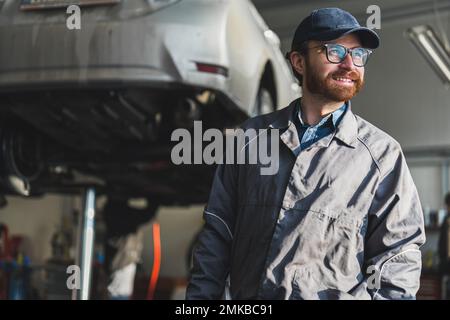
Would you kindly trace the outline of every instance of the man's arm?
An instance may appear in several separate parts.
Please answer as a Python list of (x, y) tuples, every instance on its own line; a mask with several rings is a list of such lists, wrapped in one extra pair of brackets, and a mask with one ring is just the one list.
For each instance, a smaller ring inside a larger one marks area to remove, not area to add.
[(231, 250), (231, 245), (233, 237), (234, 221), (237, 200), (236, 167), (230, 164), (219, 165), (216, 171), (208, 203), (205, 209), (204, 214), (205, 225), (198, 238), (193, 254), (193, 267), (190, 280), (186, 294), (186, 299), (220, 299), (223, 295), (226, 278), (229, 272), (229, 262)]
[(398, 150), (394, 165), (382, 178), (375, 195), (369, 211), (369, 217), (364, 250), (364, 258), (367, 275), (362, 283), (350, 293), (354, 296), (363, 298), (369, 296), (373, 299), (414, 299), (420, 285), (421, 263), (421, 253), (419, 248), (425, 241), (423, 214), (417, 191), (401, 150)]

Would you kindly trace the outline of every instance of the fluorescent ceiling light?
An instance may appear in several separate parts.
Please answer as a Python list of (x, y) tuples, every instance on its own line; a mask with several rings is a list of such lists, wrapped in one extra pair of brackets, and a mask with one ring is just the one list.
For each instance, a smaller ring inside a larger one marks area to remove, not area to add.
[(442, 42), (432, 28), (427, 25), (418, 25), (407, 30), (407, 35), (409, 39), (416, 47), (437, 74), (444, 84), (448, 86), (450, 85), (450, 53), (445, 48)]

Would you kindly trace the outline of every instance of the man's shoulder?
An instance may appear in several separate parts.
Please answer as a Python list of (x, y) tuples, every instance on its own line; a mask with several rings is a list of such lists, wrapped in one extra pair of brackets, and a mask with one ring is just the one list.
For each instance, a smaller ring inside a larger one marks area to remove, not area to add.
[(265, 114), (252, 117), (248, 119), (240, 125), (240, 129), (241, 128), (245, 130), (252, 129), (266, 129), (278, 119), (281, 117), (286, 119), (289, 118), (289, 114), (292, 110), (289, 105), (282, 108), (272, 112)]
[(368, 121), (357, 115), (355, 115), (358, 126), (358, 140), (367, 148), (374, 160), (379, 166), (381, 171), (385, 171), (383, 169), (389, 170), (385, 167), (392, 167), (399, 157), (404, 157), (400, 143), (394, 138), (384, 131)]
[(373, 124), (368, 121), (364, 119), (360, 116), (355, 114), (358, 126), (358, 138), (364, 142), (371, 143), (369, 144), (377, 143), (381, 142), (385, 144), (388, 144), (393, 147), (400, 147), (399, 142), (387, 133)]

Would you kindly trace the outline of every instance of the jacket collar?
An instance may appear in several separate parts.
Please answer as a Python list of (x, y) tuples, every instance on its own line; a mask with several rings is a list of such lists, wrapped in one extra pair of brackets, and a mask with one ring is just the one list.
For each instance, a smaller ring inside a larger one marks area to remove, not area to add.
[(355, 114), (351, 111), (351, 101), (348, 101), (347, 109), (336, 129), (335, 137), (337, 138), (349, 146), (355, 148), (358, 135), (358, 126)]
[(277, 115), (275, 119), (269, 126), (270, 128), (279, 129), (286, 129), (292, 123), (293, 123), (295, 115), (295, 109), (299, 102), (300, 98), (293, 100), (288, 106), (280, 110), (276, 113)]
[[(299, 105), (298, 103), (300, 98), (293, 100), (287, 107), (280, 110), (274, 120), (269, 126), (271, 128), (283, 130), (288, 128), (288, 130), (282, 134), (282, 140), (291, 148), (297, 148), (299, 144), (298, 134), (293, 133), (297, 131), (294, 121), (294, 117), (297, 116), (295, 108)], [(347, 101), (347, 109), (338, 125), (334, 134), (327, 139), (323, 141), (328, 146), (332, 139), (334, 137), (345, 143), (348, 147), (355, 147), (358, 133), (358, 127), (356, 117), (351, 109), (351, 102)]]

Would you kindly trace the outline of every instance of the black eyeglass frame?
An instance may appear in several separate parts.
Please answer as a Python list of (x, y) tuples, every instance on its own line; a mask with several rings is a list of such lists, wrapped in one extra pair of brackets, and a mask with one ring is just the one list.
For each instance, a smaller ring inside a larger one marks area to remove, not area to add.
[[(332, 43), (325, 43), (327, 44), (323, 44), (313, 47), (309, 47), (305, 49), (325, 48), (325, 51), (327, 59), (330, 63), (337, 64), (342, 63), (350, 52), (350, 56), (351, 54), (353, 64), (358, 67), (364, 67), (367, 63), (369, 61), (370, 55), (374, 52), (371, 50), (366, 48), (360, 47), (352, 48), (348, 48), (340, 44)], [(330, 61), (328, 49), (329, 51), (329, 46), (338, 46), (343, 47), (346, 51), (345, 55), (344, 56), (341, 60), (337, 62), (333, 61)], [(367, 58), (364, 64), (362, 65), (358, 65), (354, 62), (353, 51), (357, 49), (362, 49), (366, 51), (367, 53)]]

